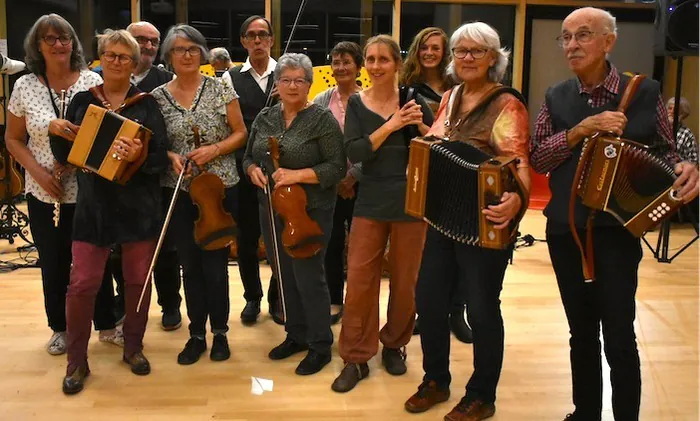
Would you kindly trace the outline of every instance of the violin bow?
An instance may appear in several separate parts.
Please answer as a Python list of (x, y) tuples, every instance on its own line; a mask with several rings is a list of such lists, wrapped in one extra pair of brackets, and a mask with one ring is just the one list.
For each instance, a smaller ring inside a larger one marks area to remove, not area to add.
[[(282, 55), (286, 54), (288, 50), (294, 34), (298, 25), (299, 20), (307, 3), (307, 0), (301, 0), (300, 5), (288, 38), (285, 45)], [(270, 106), (272, 95), (273, 87), (268, 94), (265, 106), (266, 107)]]
[(141, 305), (147, 288), (152, 281), (154, 268), (156, 264), (167, 230), (167, 228), (171, 219), (174, 208), (187, 168), (191, 163), (190, 159), (186, 159), (182, 171), (179, 176), (174, 191), (158, 241), (156, 248), (149, 267), (136, 309), (136, 313), (140, 312)]
[[(280, 253), (277, 234), (277, 228), (275, 222), (275, 216), (272, 199), (272, 188), (270, 187), (271, 177), (271, 173), (268, 177), (268, 184), (265, 184), (264, 191), (267, 201), (267, 211), (271, 235), (274, 262), (271, 262), (275, 265), (278, 287), (280, 294), (284, 320), (286, 325), (287, 317), (286, 306), (280, 259)], [(288, 50), (294, 34), (298, 25), (300, 18), (307, 3), (307, 0), (301, 0), (301, 2), (288, 38), (285, 45), (282, 55), (286, 54)], [(268, 93), (265, 107), (269, 106), (271, 101), (273, 88)], [(263, 171), (265, 174), (265, 166), (261, 165)], [(268, 146), (268, 155), (270, 153)]]

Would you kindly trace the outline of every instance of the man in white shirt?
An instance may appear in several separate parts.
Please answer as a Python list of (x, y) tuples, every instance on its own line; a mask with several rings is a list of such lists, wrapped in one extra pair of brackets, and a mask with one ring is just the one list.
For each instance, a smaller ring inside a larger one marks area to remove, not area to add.
[[(250, 133), (252, 124), (260, 111), (266, 106), (273, 105), (276, 101), (276, 89), (274, 89), (273, 74), (277, 63), (270, 55), (274, 39), (273, 29), (269, 21), (263, 17), (255, 15), (250, 17), (241, 25), (240, 36), (241, 43), (248, 53), (248, 57), (243, 65), (232, 68), (222, 76), (223, 82), (231, 84), (239, 95), (239, 103), (246, 127)], [(260, 302), (263, 296), (259, 272), (258, 251), (258, 243), (260, 236), (260, 226), (256, 188), (249, 180), (242, 170), (241, 160), (244, 150), (237, 150), (236, 158), (240, 179), (238, 186), (239, 207), (236, 219), (238, 226), (237, 247), (239, 272), (244, 286), (246, 305), (241, 314), (241, 320), (245, 323), (255, 323), (260, 312)], [(272, 277), (268, 291), (268, 302), (271, 316), (278, 323), (283, 323), (278, 299), (279, 295), (276, 280)]]

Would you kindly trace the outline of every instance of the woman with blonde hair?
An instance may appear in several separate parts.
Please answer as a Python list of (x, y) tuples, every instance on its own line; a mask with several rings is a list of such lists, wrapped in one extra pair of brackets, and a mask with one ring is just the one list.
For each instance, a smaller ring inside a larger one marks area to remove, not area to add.
[[(405, 347), (411, 338), (415, 320), (415, 288), (425, 232), (425, 223), (407, 215), (404, 210), (409, 139), (405, 128), (410, 126), (423, 135), (432, 123), (432, 113), (421, 96), (408, 100), (401, 98), (397, 84), (397, 74), (402, 64), (399, 47), (393, 39), (385, 34), (369, 38), (364, 50), (364, 62), (373, 86), (351, 96), (348, 101), (344, 135), (346, 152), (350, 162), (362, 162), (362, 184), (356, 200), (349, 240), (347, 288), (338, 352), (345, 362), (345, 367), (332, 384), (332, 390), (346, 393), (369, 374), (368, 361), (377, 353), (379, 341), (383, 344), (382, 363), (391, 375), (400, 375), (406, 372), (406, 356)], [(383, 254), (389, 238), (391, 242), (389, 254), (390, 272), (390, 294), (386, 325), (379, 331), (379, 297)]]
[(446, 34), (441, 28), (429, 27), (420, 31), (414, 38), (409, 49), (402, 68), (399, 81), (401, 85), (414, 87), (424, 98), (435, 115), (443, 94), (455, 84), (446, 71), (449, 63), (448, 39)]

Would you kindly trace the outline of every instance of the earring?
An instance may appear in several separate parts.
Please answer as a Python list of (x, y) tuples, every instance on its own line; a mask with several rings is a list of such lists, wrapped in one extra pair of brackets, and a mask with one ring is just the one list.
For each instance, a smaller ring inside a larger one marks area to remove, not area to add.
[(361, 75), (361, 71), (360, 73), (358, 70), (356, 78), (357, 76), (359, 78)]

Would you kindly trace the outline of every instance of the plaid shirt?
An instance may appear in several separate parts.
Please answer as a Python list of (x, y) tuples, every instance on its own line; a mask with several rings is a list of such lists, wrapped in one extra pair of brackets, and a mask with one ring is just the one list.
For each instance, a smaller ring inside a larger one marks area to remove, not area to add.
[(698, 144), (695, 137), (690, 129), (686, 125), (681, 124), (677, 133), (676, 142), (677, 153), (683, 161), (687, 161), (698, 166)]
[[(534, 133), (530, 143), (530, 162), (534, 170), (539, 173), (547, 173), (556, 168), (573, 154), (567, 142), (566, 129), (555, 134), (550, 112), (545, 101), (535, 121)], [(579, 94), (587, 98), (587, 102), (591, 108), (598, 108), (603, 106), (616, 98), (619, 92), (620, 76), (614, 65), (608, 62), (610, 70), (603, 83), (589, 92), (584, 88), (579, 79), (577, 79)], [(659, 140), (668, 149), (664, 158), (673, 164), (681, 161), (675, 151), (675, 146), (671, 136), (672, 130), (662, 98), (659, 96), (656, 106), (656, 129)]]

